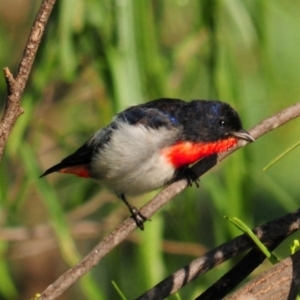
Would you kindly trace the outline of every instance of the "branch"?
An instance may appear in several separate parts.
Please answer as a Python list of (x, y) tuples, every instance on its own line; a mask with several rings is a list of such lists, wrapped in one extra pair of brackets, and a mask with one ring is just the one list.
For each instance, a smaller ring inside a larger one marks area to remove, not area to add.
[[(163, 299), (181, 288), (201, 275), (202, 275), (214, 267), (235, 256), (253, 247), (253, 241), (245, 234), (244, 234), (212, 250), (203, 256), (195, 260), (168, 277), (151, 289), (136, 299), (141, 300), (158, 300)], [(285, 216), (269, 222), (253, 230), (256, 235), (262, 242), (268, 244), (273, 242), (271, 241), (277, 241), (290, 235), (300, 228), (300, 209), (295, 212), (288, 214)], [(210, 298), (203, 298), (206, 299), (221, 299), (219, 298), (212, 297)]]
[[(136, 227), (135, 223), (130, 217), (105, 238), (88, 254), (75, 266), (64, 273), (42, 293), (39, 299), (54, 299), (60, 295), (93, 267), (98, 264), (101, 259), (115, 247), (123, 241)], [(252, 136), (257, 139), (268, 132), (278, 127), (299, 116), (300, 116), (300, 102), (286, 109), (285, 109), (271, 117), (266, 119), (254, 127), (249, 131)], [(140, 212), (149, 219), (154, 213), (165, 205), (175, 196), (187, 187), (187, 180), (180, 180), (170, 185), (163, 190), (155, 197), (141, 208)], [(225, 157), (234, 151), (246, 145), (247, 141), (240, 141), (235, 148), (228, 153), (218, 156), (214, 156), (207, 159), (204, 159), (197, 163), (193, 168), (193, 169), (199, 177), (205, 173), (217, 163), (221, 162)]]
[[(194, 300), (199, 300), (222, 299), (240, 283), (266, 259), (265, 255), (259, 248), (254, 248), (244, 256), (242, 260), (229, 271), (224, 275), (210, 287), (204, 291), (201, 295)], [(267, 242), (265, 244), (270, 252), (274, 250), (274, 249), (288, 236), (284, 235), (274, 240), (270, 240)]]
[(5, 110), (0, 125), (0, 162), (10, 133), (14, 125), (18, 118), (24, 111), (21, 105), (21, 99), (30, 74), (31, 69), (42, 37), (49, 17), (56, 0), (44, 0), (34, 23), (25, 48), (22, 59), (20, 63), (16, 78), (14, 79), (8, 67), (4, 67), (4, 74), (7, 86), (7, 96)]
[(251, 281), (246, 284), (230, 296), (225, 299), (227, 300), (250, 299), (268, 300), (269, 299), (285, 300), (288, 299), (296, 299), (299, 287), (300, 279), (300, 250), (293, 255), (289, 257), (278, 263), (268, 270), (264, 272)]

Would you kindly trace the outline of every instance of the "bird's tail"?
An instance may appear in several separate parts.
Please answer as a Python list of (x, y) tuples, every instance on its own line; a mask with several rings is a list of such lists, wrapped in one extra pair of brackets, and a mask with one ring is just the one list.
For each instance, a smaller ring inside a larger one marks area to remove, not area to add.
[(41, 175), (40, 176), (39, 178), (41, 178), (50, 174), (54, 172), (61, 172), (62, 169), (66, 168), (66, 166), (64, 164), (60, 163), (58, 164), (57, 164), (48, 169)]
[(40, 177), (40, 178), (48, 175), (54, 172), (58, 172), (63, 173), (72, 174), (76, 175), (80, 177), (89, 178), (91, 177), (90, 171), (88, 167), (88, 165), (80, 164), (82, 165), (70, 165), (63, 163), (65, 162), (60, 162), (62, 163), (57, 164), (50, 168), (45, 171)]
[(81, 177), (91, 177), (90, 170), (89, 166), (91, 161), (92, 155), (95, 147), (88, 141), (83, 145), (75, 152), (64, 159), (61, 162), (46, 170), (40, 177), (43, 177), (51, 173), (56, 172), (74, 174)]

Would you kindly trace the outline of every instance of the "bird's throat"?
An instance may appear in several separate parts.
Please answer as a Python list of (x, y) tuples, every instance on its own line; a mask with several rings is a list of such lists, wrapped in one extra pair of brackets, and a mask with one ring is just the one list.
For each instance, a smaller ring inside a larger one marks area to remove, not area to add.
[(214, 154), (218, 154), (226, 151), (237, 144), (237, 139), (233, 137), (214, 142), (203, 143), (203, 142), (198, 143), (192, 142), (180, 142), (163, 150), (163, 154), (172, 165), (176, 168), (192, 164), (199, 160), (203, 158)]

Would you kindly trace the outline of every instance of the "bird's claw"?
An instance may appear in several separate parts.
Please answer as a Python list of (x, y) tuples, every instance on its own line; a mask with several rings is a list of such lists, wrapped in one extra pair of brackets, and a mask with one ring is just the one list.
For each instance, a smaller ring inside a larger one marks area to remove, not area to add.
[(138, 209), (129, 203), (126, 199), (126, 198), (124, 194), (121, 194), (120, 197), (125, 204), (128, 208), (131, 214), (131, 216), (135, 222), (137, 226), (138, 227), (142, 230), (144, 230), (144, 226), (143, 223), (148, 220), (145, 216), (142, 215)]
[(148, 220), (145, 216), (143, 216), (137, 208), (133, 206), (131, 206), (130, 209), (131, 214), (132, 214), (131, 216), (134, 220), (138, 228), (139, 227), (143, 232), (144, 228), (144, 224), (143, 223)]
[(194, 182), (196, 186), (198, 189), (200, 186), (200, 180), (196, 173), (191, 169), (190, 168), (186, 168), (184, 171), (185, 176), (188, 183), (188, 186), (192, 186), (193, 184)]

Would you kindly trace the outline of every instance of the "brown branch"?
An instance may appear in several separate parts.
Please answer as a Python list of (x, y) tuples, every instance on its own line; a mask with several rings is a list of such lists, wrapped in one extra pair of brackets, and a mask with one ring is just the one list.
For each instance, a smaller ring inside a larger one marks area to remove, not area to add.
[[(266, 259), (265, 255), (259, 248), (254, 248), (245, 255), (241, 261), (231, 269), (211, 286), (205, 290), (202, 294), (194, 300), (199, 300), (222, 299), (240, 283), (251, 273)], [(277, 239), (266, 242), (265, 244), (270, 252), (271, 252), (287, 237), (284, 235)]]
[[(248, 236), (244, 234), (212, 250), (203, 256), (193, 261), (189, 264), (172, 274), (154, 287), (139, 297), (138, 300), (158, 300), (163, 299), (181, 288), (201, 275), (202, 275), (214, 267), (235, 256), (253, 247), (253, 242)], [(284, 238), (290, 235), (300, 228), (300, 209), (295, 212), (288, 214), (282, 217), (269, 222), (253, 230), (256, 235), (263, 243), (268, 244), (273, 243), (273, 242)], [(221, 299), (219, 298), (211, 297), (206, 299)]]
[[(261, 250), (256, 248), (252, 248), (243, 258), (240, 262), (231, 269), (211, 286), (205, 290), (202, 294), (194, 300), (199, 300), (222, 299), (228, 294), (240, 283), (260, 265), (266, 258), (265, 254)], [(276, 240), (275, 242), (271, 241), (271, 246), (268, 246), (268, 250), (271, 252), (285, 239), (285, 235), (284, 237), (280, 237), (279, 241)]]
[(3, 68), (7, 86), (7, 96), (5, 110), (0, 125), (0, 162), (10, 133), (14, 125), (18, 118), (24, 111), (21, 105), (21, 99), (30, 74), (31, 69), (42, 37), (49, 17), (56, 0), (44, 0), (37, 15), (27, 42), (15, 79), (13, 77), (8, 67)]
[[(130, 218), (124, 221), (124, 222), (105, 238), (88, 254), (75, 266), (64, 273), (42, 293), (39, 299), (54, 299), (60, 295), (93, 267), (98, 264), (101, 259), (115, 247), (123, 241), (136, 227), (135, 222)], [(261, 122), (249, 131), (252, 136), (256, 139), (270, 131), (278, 127), (299, 116), (300, 116), (300, 102), (292, 106), (287, 108), (271, 117)], [(181, 180), (172, 184), (164, 189), (155, 197), (141, 208), (140, 212), (149, 219), (158, 210), (165, 205), (175, 196), (188, 186), (186, 180)], [(212, 157), (201, 161), (194, 166), (194, 170), (200, 177), (217, 163), (221, 161), (228, 155), (224, 154), (217, 157)], [(246, 141), (240, 141), (233, 151), (229, 151), (231, 152), (246, 145)]]
[(246, 284), (239, 289), (230, 296), (225, 298), (227, 300), (250, 299), (268, 300), (270, 299), (283, 300), (291, 300), (296, 299), (299, 287), (300, 279), (300, 250), (293, 255), (289, 257), (278, 263), (268, 270), (264, 272), (251, 281)]

